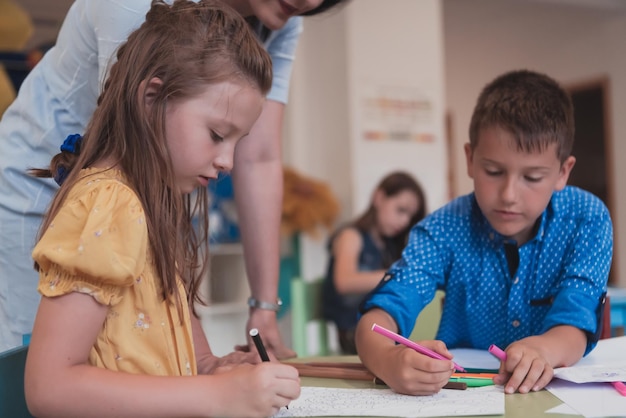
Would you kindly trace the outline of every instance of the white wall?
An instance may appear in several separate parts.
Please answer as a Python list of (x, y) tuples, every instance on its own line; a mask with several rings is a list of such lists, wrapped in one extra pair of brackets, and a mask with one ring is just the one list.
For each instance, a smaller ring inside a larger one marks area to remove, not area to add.
[[(445, 34), (445, 75), (447, 107), (452, 116), (456, 156), (456, 179), (459, 195), (471, 191), (472, 185), (466, 174), (462, 144), (467, 142), (467, 132), (474, 103), (482, 87), (500, 73), (517, 68), (526, 68), (545, 72), (563, 84), (570, 85), (606, 76), (610, 79), (610, 133), (613, 137), (614, 197), (616, 206), (614, 215), (615, 233), (619, 246), (614, 256), (618, 261), (626, 256), (626, 222), (620, 220), (626, 216), (626, 191), (622, 180), (626, 174), (626, 166), (620, 164), (619, 156), (626, 152), (626, 120), (622, 116), (626, 111), (626, 15), (623, 10), (601, 9), (519, 0), (443, 0), (443, 10)], [(617, 263), (617, 278), (621, 286), (626, 286), (626, 263)]]
[[(305, 19), (305, 30), (300, 40), (294, 71), (285, 132), (284, 161), (306, 174), (329, 183), (342, 204), (342, 221), (352, 218), (367, 207), (373, 189), (383, 176), (391, 171), (401, 169), (413, 173), (423, 184), (430, 209), (442, 205), (447, 200), (446, 153), (444, 134), (443, 48), (441, 6), (440, 0), (352, 0), (338, 12)], [(365, 99), (386, 94), (423, 98), (430, 106), (427, 119), (421, 128), (433, 137), (431, 142), (389, 140), (373, 141), (363, 139), (363, 130), (370, 121), (364, 107)], [(324, 238), (316, 241), (306, 238), (302, 244), (302, 276), (309, 278), (323, 274), (327, 260)]]
[[(285, 116), (286, 124), (283, 134), (283, 159), (285, 164), (293, 167), (303, 174), (328, 183), (339, 200), (342, 210), (340, 218), (345, 219), (351, 211), (351, 192), (350, 173), (351, 156), (349, 144), (349, 121), (347, 115), (348, 106), (346, 49), (347, 45), (345, 27), (348, 8), (343, 8), (337, 12), (332, 11), (320, 16), (305, 18), (305, 29), (299, 41), (290, 90), (290, 97)], [(328, 236), (323, 234), (315, 239), (304, 236), (301, 241), (301, 273), (304, 278), (309, 279), (322, 275), (325, 271), (327, 256), (325, 245)]]

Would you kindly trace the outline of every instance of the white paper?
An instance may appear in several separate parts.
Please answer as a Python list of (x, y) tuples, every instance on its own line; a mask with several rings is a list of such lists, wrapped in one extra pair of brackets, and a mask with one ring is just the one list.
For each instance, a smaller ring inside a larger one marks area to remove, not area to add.
[(613, 416), (626, 416), (626, 397), (619, 394), (611, 384), (606, 382), (621, 380), (626, 380), (626, 355), (626, 336), (608, 339), (600, 340), (593, 351), (573, 366), (564, 368), (555, 369), (555, 379), (546, 387), (549, 391), (586, 418)]
[(573, 366), (560, 368), (555, 369), (554, 374), (556, 378), (578, 383), (599, 382), (626, 381), (626, 347), (626, 336), (615, 338), (600, 340), (593, 351)]
[(484, 415), (503, 415), (505, 411), (505, 397), (502, 387), (491, 386), (462, 390), (453, 390), (443, 389), (437, 394), (430, 396), (411, 396), (398, 394), (388, 389), (348, 389), (313, 387), (302, 387), (301, 394), (299, 398), (289, 404), (289, 409), (282, 409), (275, 417), (367, 416), (388, 417), (428, 417), (451, 416)]
[(614, 389), (610, 383), (586, 383), (580, 384), (558, 379), (554, 379), (547, 387), (548, 390), (572, 408), (579, 414), (587, 418), (606, 417), (622, 417), (626, 416), (626, 397), (622, 396)]
[(453, 359), (456, 363), (465, 368), (484, 369), (489, 369), (498, 370), (500, 366), (500, 361), (494, 356), (486, 350), (473, 349), (467, 348), (450, 349), (450, 352), (454, 355)]
[(563, 403), (559, 405), (544, 412), (547, 413), (557, 414), (572, 415), (580, 415), (577, 411), (567, 404)]
[(555, 372), (555, 377), (576, 383), (608, 382), (619, 381), (626, 381), (626, 364), (623, 366), (606, 366), (598, 365), (571, 367), (556, 369)]

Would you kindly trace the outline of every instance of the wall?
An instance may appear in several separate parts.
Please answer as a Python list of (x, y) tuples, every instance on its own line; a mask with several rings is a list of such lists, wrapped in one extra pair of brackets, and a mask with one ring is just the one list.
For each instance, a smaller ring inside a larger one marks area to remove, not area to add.
[[(467, 131), (474, 103), (482, 87), (500, 73), (517, 68), (529, 68), (547, 73), (566, 86), (605, 76), (609, 78), (610, 133), (613, 139), (612, 164), (614, 172), (614, 198), (615, 204), (614, 223), (617, 245), (615, 257), (617, 261), (626, 255), (626, 222), (620, 220), (626, 218), (626, 191), (621, 180), (626, 174), (626, 166), (619, 164), (619, 156), (626, 152), (626, 120), (620, 116), (626, 113), (626, 55), (623, 41), (626, 36), (626, 14), (624, 9), (603, 9), (518, 0), (443, 0), (446, 99), (447, 107), (451, 115), (454, 135), (456, 179), (459, 195), (471, 191), (472, 185), (466, 174), (462, 144), (467, 142)], [(618, 284), (626, 287), (626, 263), (617, 262)]]
[[(305, 28), (297, 52), (285, 133), (284, 161), (304, 173), (329, 183), (343, 205), (342, 222), (365, 210), (376, 183), (388, 172), (399, 169), (409, 171), (423, 183), (430, 208), (436, 208), (447, 201), (446, 154), (444, 132), (443, 49), (441, 3), (437, 0), (396, 0), (383, 2), (378, 0), (352, 0), (338, 12), (305, 19)], [(383, 114), (385, 110), (368, 111), (366, 102), (376, 99), (405, 99), (409, 102), (420, 101), (426, 108), (421, 121), (411, 130), (428, 135), (428, 141), (404, 140), (365, 140), (363, 136), (375, 118), (383, 128), (392, 123)], [(324, 272), (327, 257), (324, 238), (316, 241), (305, 238), (302, 247), (302, 275), (307, 278), (318, 276)]]
[(54, 43), (62, 22), (69, 8), (74, 0), (12, 0), (16, 3), (23, 7), (29, 14), (35, 27), (35, 32), (25, 48), (27, 50), (37, 47), (43, 44), (49, 44)]

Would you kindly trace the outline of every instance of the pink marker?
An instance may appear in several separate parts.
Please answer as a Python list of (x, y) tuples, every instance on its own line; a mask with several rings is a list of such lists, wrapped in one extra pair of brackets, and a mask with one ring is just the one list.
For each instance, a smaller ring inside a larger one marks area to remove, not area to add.
[(507, 358), (505, 351), (504, 351), (495, 345), (493, 344), (489, 347), (488, 351), (493, 355), (499, 359), (500, 361), (505, 362)]
[(616, 382), (610, 382), (613, 386), (622, 396), (626, 396), (626, 383), (618, 381), (614, 381)]
[[(404, 345), (415, 350), (416, 351), (429, 357), (436, 359), (445, 360), (449, 360), (449, 359), (433, 351), (410, 340), (381, 326), (380, 326), (375, 323), (372, 327), (372, 330), (378, 333), (391, 339), (396, 342)], [(463, 372), (467, 372), (464, 368), (457, 364), (453, 362), (454, 368), (458, 371)]]

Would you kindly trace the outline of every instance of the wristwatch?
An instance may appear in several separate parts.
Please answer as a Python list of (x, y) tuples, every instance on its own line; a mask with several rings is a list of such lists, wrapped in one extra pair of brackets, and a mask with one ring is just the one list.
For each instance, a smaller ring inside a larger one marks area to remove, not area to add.
[(281, 299), (277, 298), (276, 302), (274, 303), (258, 300), (252, 296), (248, 298), (247, 303), (249, 307), (254, 308), (274, 311), (277, 312), (279, 311), (283, 303)]

